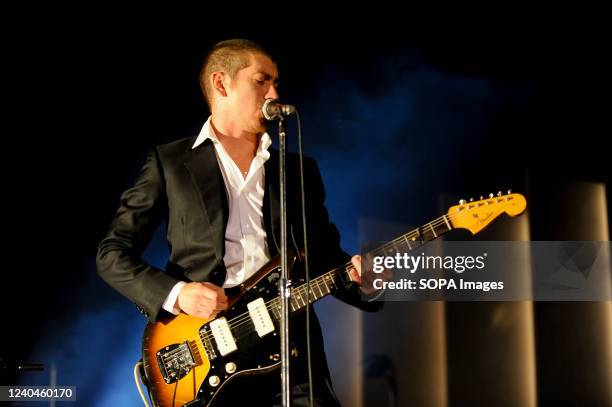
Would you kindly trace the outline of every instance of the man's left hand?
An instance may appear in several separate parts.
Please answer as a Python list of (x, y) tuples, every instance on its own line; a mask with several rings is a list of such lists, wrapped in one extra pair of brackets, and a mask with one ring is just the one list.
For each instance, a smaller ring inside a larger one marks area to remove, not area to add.
[(351, 262), (353, 266), (349, 271), (349, 276), (352, 281), (360, 285), (360, 289), (365, 296), (370, 296), (380, 290), (374, 289), (373, 282), (374, 278), (379, 278), (387, 282), (391, 277), (390, 271), (385, 269), (382, 273), (375, 274), (371, 272), (362, 275), (362, 266), (361, 268), (362, 257), (359, 255), (355, 255), (351, 258)]

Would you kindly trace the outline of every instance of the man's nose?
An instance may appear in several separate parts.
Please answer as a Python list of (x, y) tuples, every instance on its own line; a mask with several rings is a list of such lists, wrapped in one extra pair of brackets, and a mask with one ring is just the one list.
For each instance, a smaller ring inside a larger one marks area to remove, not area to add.
[(279, 94), (277, 89), (275, 85), (271, 85), (269, 89), (267, 95), (266, 93), (266, 98), (278, 99), (279, 98)]

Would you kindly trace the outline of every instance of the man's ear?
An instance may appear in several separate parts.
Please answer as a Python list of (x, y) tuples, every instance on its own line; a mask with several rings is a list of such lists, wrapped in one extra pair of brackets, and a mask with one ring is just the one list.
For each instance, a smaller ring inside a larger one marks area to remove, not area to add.
[(224, 72), (213, 72), (211, 75), (212, 86), (215, 92), (225, 97), (227, 94), (226, 88), (228, 84), (227, 79)]

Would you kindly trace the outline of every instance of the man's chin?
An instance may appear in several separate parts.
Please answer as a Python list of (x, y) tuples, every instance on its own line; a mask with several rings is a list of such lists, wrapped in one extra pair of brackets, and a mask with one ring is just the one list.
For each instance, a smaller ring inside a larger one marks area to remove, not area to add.
[(270, 122), (266, 120), (263, 117), (259, 119), (259, 124), (257, 133), (261, 133), (267, 131), (269, 126), (271, 122)]

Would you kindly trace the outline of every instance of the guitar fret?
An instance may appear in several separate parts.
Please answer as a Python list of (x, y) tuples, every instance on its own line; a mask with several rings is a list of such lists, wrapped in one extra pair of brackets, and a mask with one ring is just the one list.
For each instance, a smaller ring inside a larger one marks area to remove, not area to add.
[(320, 276), (322, 277), (317, 278), (317, 286), (321, 294), (321, 296), (322, 298), (325, 294), (321, 288), (321, 285), (325, 286), (324, 280), (324, 276)]
[(429, 225), (435, 238), (437, 238), (437, 235), (433, 226), (432, 223), (429, 223)]
[(319, 284), (319, 283), (318, 279), (314, 280), (317, 281), (316, 285), (319, 290), (319, 291), (321, 295), (322, 298), (324, 295)]
[(310, 293), (308, 299), (308, 303), (310, 303), (314, 302), (317, 298), (315, 293), (313, 289), (312, 282), (310, 282), (309, 293)]
[(332, 274), (331, 273), (328, 277), (328, 282), (327, 280), (328, 286), (328, 290), (330, 290), (331, 292), (331, 288), (335, 288), (335, 284), (334, 275)]
[[(306, 306), (310, 301), (310, 299), (311, 295), (310, 295), (308, 287), (306, 285), (302, 286), (304, 287), (303, 292), (304, 290), (304, 295), (306, 296), (306, 300), (304, 306)], [(303, 301), (304, 303), (304, 297), (302, 297)]]
[(292, 291), (292, 296), (295, 302), (297, 311), (298, 310), (301, 309), (300, 299), (301, 295), (300, 294), (299, 289), (297, 289)]
[(412, 248), (408, 239), (407, 235), (405, 235), (403, 236), (407, 245), (409, 250), (412, 250)]
[(445, 216), (443, 216), (432, 222), (431, 221), (431, 225), (435, 224), (437, 225), (433, 227), (434, 237), (435, 238), (436, 238), (452, 229), (449, 224)]
[(325, 275), (324, 280), (324, 285), (327, 291), (327, 295), (328, 294), (331, 292), (329, 287), (328, 284), (329, 281), (328, 281), (330, 277), (329, 275)]
[[(291, 311), (295, 311), (296, 309), (295, 300), (294, 302), (295, 298), (296, 297), (292, 296), (290, 298)], [(299, 307), (298, 308), (299, 310)]]
[(444, 220), (448, 229), (449, 232), (452, 229), (450, 225), (446, 215), (443, 215), (442, 217)]

